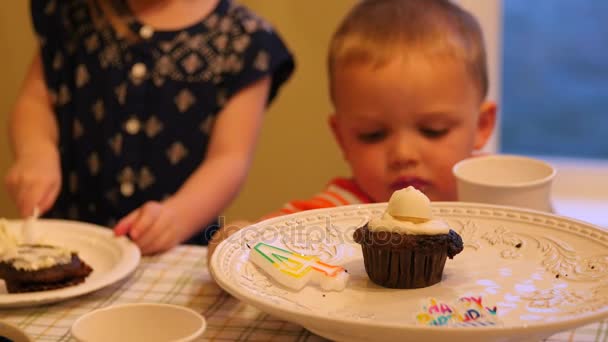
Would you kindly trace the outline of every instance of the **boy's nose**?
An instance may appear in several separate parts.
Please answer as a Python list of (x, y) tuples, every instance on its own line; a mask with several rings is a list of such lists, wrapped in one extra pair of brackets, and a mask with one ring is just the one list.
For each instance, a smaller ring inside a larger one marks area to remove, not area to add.
[(394, 137), (390, 144), (388, 160), (389, 162), (389, 168), (392, 170), (398, 170), (415, 166), (418, 162), (418, 150), (413, 140), (407, 139), (402, 136)]

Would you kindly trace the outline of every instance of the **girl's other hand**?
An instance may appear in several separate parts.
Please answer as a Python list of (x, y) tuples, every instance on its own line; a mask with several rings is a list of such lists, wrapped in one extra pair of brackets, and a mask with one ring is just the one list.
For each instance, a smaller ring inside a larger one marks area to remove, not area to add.
[(33, 153), (19, 157), (11, 167), (8, 172), (5, 178), (5, 184), (9, 194), (14, 201), (22, 217), (30, 217), (37, 205), (41, 215), (50, 209), (57, 198), (61, 185), (61, 172), (59, 162), (54, 153), (43, 153), (41, 150), (40, 153)]
[(148, 201), (139, 208), (133, 211), (118, 222), (114, 228), (114, 232), (116, 236), (128, 235), (132, 241), (136, 243), (144, 255), (149, 255), (166, 251), (177, 245), (188, 237), (182, 236), (187, 229), (186, 222), (182, 222), (177, 210), (167, 201), (162, 202), (154, 201)]

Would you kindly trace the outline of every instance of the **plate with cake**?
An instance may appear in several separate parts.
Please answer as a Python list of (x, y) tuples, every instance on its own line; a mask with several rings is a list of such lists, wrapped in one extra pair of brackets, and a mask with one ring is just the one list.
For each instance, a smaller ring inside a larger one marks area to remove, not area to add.
[(387, 341), (413, 340), (436, 341), (537, 341), (559, 332), (608, 318), (608, 231), (588, 223), (552, 214), (513, 207), (463, 202), (429, 202), (427, 197), (415, 190), (395, 193), (388, 203), (356, 205), (306, 211), (265, 220), (240, 230), (219, 245), (211, 260), (210, 270), (220, 286), (235, 297), (267, 313), (301, 325), (320, 336), (339, 341), (362, 341), (380, 339)]
[(29, 220), (8, 220), (0, 219), (0, 307), (17, 307), (38, 305), (60, 301), (89, 293), (110, 285), (128, 276), (138, 266), (140, 259), (140, 252), (137, 246), (125, 237), (115, 237), (111, 229), (76, 221), (45, 219)]

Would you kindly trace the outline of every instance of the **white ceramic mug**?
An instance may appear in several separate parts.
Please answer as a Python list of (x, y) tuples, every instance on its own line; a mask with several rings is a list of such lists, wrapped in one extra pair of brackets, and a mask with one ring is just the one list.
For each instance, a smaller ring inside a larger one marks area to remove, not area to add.
[(454, 165), (453, 172), (457, 181), (458, 201), (475, 202), (522, 207), (541, 211), (552, 212), (551, 195), (551, 185), (557, 171), (547, 162), (535, 158), (513, 155), (488, 155), (465, 159)]

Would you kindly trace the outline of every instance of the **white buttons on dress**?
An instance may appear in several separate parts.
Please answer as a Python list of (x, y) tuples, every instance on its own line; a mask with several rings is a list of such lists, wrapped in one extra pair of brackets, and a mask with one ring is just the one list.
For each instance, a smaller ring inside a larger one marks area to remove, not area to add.
[(147, 68), (145, 64), (143, 63), (138, 63), (134, 64), (131, 70), (131, 73), (134, 78), (139, 79), (143, 78), (146, 74), (147, 72)]
[(132, 196), (135, 190), (135, 187), (133, 183), (131, 182), (122, 182), (120, 186), (120, 191), (123, 196), (128, 197)]
[(141, 37), (144, 39), (148, 39), (152, 37), (154, 33), (154, 29), (151, 27), (147, 25), (145, 25), (140, 28), (139, 33), (140, 37)]
[(140, 132), (141, 125), (140, 121), (136, 118), (131, 118), (125, 122), (125, 129), (129, 134), (134, 135)]

